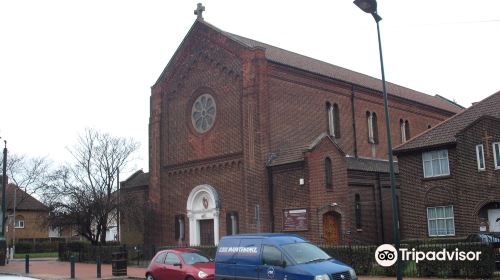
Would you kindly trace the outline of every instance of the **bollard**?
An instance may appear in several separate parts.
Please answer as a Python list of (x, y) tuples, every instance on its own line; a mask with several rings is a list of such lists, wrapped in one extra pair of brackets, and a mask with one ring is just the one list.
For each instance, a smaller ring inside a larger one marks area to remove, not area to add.
[(27, 253), (25, 256), (25, 273), (28, 274), (29, 274), (29, 256)]
[(73, 279), (75, 278), (75, 268), (74, 257), (72, 254), (70, 257), (70, 278)]
[(101, 261), (100, 256), (97, 256), (96, 262), (97, 268), (97, 278), (101, 278)]

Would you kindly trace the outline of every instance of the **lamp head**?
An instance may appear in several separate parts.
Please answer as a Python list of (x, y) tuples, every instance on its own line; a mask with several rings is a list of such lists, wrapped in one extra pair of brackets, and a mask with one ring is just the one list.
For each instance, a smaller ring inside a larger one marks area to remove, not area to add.
[(362, 10), (367, 13), (372, 14), (372, 15), (377, 23), (382, 19), (378, 14), (377, 11), (377, 4), (376, 0), (355, 0), (353, 3), (357, 6)]
[(376, 13), (377, 11), (377, 4), (376, 0), (355, 0), (354, 3), (356, 5), (362, 10), (367, 13)]

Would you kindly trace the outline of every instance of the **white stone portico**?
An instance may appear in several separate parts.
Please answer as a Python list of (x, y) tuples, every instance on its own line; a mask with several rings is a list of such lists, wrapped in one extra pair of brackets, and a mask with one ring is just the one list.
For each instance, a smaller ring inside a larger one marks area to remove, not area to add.
[(189, 240), (190, 246), (200, 245), (200, 220), (206, 220), (213, 219), (214, 243), (217, 246), (219, 239), (219, 200), (217, 192), (213, 187), (207, 184), (196, 186), (191, 192), (187, 201), (187, 216), (189, 220)]

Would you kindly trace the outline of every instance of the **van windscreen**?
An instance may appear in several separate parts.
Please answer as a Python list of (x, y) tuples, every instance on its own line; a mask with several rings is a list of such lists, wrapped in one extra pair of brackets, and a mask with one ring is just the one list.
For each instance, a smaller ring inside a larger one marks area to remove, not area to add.
[(315, 245), (308, 243), (294, 243), (290, 244), (282, 245), (283, 250), (298, 264), (318, 262), (330, 259), (332, 258), (329, 255)]

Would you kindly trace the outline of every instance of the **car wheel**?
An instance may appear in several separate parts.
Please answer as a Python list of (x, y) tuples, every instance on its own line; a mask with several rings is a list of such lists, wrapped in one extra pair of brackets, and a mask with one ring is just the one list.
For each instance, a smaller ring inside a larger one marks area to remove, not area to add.
[(187, 276), (185, 280), (195, 280), (192, 276), (188, 276), (188, 278)]
[(153, 276), (151, 274), (147, 274), (146, 276), (146, 280), (154, 280)]

